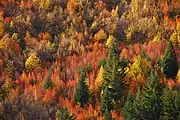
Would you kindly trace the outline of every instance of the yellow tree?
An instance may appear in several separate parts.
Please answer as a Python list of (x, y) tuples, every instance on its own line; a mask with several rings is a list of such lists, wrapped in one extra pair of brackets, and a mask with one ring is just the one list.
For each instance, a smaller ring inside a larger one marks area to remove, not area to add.
[(107, 39), (107, 36), (104, 30), (105, 29), (100, 29), (94, 36), (94, 40), (99, 42), (100, 41)]
[(25, 67), (28, 72), (30, 72), (36, 68), (41, 67), (41, 63), (40, 58), (35, 54), (37, 53), (34, 53), (30, 55), (28, 59), (27, 59), (25, 63)]
[(1, 38), (4, 34), (5, 28), (3, 20), (3, 17), (0, 17), (0, 36)]
[(95, 81), (95, 85), (96, 89), (100, 89), (98, 88), (102, 87), (103, 83), (103, 76), (104, 70), (103, 66), (101, 66), (97, 77)]
[(110, 34), (106, 42), (106, 45), (109, 49), (114, 42), (115, 42), (115, 38), (111, 35)]
[(40, 3), (40, 8), (47, 8), (45, 9), (49, 8), (50, 4), (51, 4), (51, 0), (41, 0)]
[(151, 68), (151, 66), (149, 62), (144, 58), (140, 56), (138, 56), (135, 61), (126, 71), (127, 75), (126, 73), (127, 82), (129, 83), (133, 83), (132, 82), (131, 80), (135, 81), (141, 84), (145, 83), (144, 82), (144, 77), (146, 77), (146, 76), (149, 72)]

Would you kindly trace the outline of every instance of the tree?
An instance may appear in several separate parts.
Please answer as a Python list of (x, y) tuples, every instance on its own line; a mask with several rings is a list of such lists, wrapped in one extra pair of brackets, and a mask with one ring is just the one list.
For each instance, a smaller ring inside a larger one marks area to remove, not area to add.
[(101, 100), (101, 105), (100, 103), (101, 107), (100, 110), (102, 115), (106, 113), (106, 115), (109, 111), (110, 113), (113, 108), (113, 98), (112, 100), (111, 94), (108, 88), (106, 87), (103, 92)]
[(1, 38), (4, 34), (5, 30), (5, 26), (3, 21), (3, 17), (0, 16), (0, 36)]
[(53, 71), (53, 67), (52, 65), (45, 79), (45, 81), (43, 85), (43, 88), (46, 89), (51, 90), (53, 86), (53, 82), (51, 80), (51, 76)]
[(142, 118), (144, 118), (148, 120), (158, 120), (160, 116), (161, 112), (161, 100), (160, 98), (163, 92), (162, 89), (163, 91), (163, 85), (161, 84), (160, 83), (158, 76), (156, 76), (156, 75), (152, 70), (150, 74), (150, 75), (147, 80), (147, 82), (144, 89), (143, 88), (141, 94), (142, 99), (139, 101), (141, 102), (137, 101), (138, 102), (143, 104), (140, 107), (141, 111), (142, 109), (141, 114)]
[(165, 87), (164, 93), (161, 98), (162, 100), (162, 111), (161, 120), (176, 120), (180, 119), (180, 92), (177, 90), (179, 89), (171, 90), (167, 87), (166, 89)]
[(103, 78), (104, 69), (103, 66), (101, 66), (99, 72), (95, 81), (95, 86), (97, 89), (102, 87), (103, 85), (103, 81), (104, 83)]
[(126, 86), (123, 80), (125, 68), (127, 64), (127, 61), (124, 60), (120, 61), (119, 59), (119, 55), (117, 49), (116, 49), (114, 44), (113, 44), (110, 49), (110, 51), (108, 57), (106, 61), (106, 64), (104, 68), (103, 76), (104, 84), (104, 88), (107, 87), (108, 87), (108, 88), (111, 92), (112, 97), (115, 101), (122, 97), (123, 93), (124, 89), (125, 91)]
[(85, 73), (83, 69), (80, 69), (80, 77), (79, 82), (76, 88), (75, 95), (75, 103), (81, 104), (80, 105), (81, 107), (87, 104), (88, 103), (89, 95), (89, 90), (87, 85), (85, 81), (85, 76), (86, 78)]
[(165, 53), (162, 63), (162, 66), (163, 72), (166, 76), (168, 78), (172, 78), (176, 77), (178, 70), (178, 64), (175, 51), (173, 47), (173, 45), (171, 41), (169, 39), (168, 44), (168, 46)]
[(134, 117), (136, 113), (135, 112), (133, 105), (135, 97), (131, 92), (128, 94), (127, 100), (122, 110), (122, 115), (124, 119), (129, 120), (134, 120), (135, 118)]
[(112, 119), (111, 110), (110, 112), (107, 108), (105, 111), (105, 116), (104, 114), (105, 120), (114, 120)]
[(37, 68), (41, 67), (41, 63), (40, 58), (36, 55), (38, 54), (35, 53), (31, 54), (28, 58), (25, 63), (25, 67), (28, 72), (32, 72), (35, 68)]
[(144, 88), (138, 88), (138, 91), (135, 98), (131, 92), (128, 96), (127, 101), (124, 106), (122, 113), (123, 113), (123, 117), (127, 120), (133, 120), (137, 119), (144, 120), (157, 120), (160, 118), (162, 105), (160, 104), (162, 103), (161, 98), (160, 98), (163, 92), (163, 88), (162, 84), (160, 84), (159, 80), (155, 73), (152, 70), (150, 74), (150, 75), (147, 80), (147, 82)]
[(67, 108), (60, 108), (62, 109), (58, 110), (58, 120), (75, 120), (75, 117), (72, 115), (70, 113)]
[(126, 79), (128, 83), (131, 83), (133, 79), (135, 82), (142, 84), (143, 82), (144, 84), (144, 79), (148, 74), (150, 71), (151, 66), (149, 62), (143, 57), (139, 55), (134, 62), (130, 67), (131, 68), (127, 69), (126, 74), (127, 72), (126, 77)]

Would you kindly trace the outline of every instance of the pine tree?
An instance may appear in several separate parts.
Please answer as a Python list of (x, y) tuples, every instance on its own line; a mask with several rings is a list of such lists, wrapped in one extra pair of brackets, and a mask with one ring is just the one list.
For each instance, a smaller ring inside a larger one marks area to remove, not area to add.
[(161, 101), (160, 96), (161, 96), (163, 92), (162, 89), (163, 91), (163, 86), (160, 84), (158, 76), (156, 76), (156, 75), (152, 70), (149, 77), (148, 77), (146, 85), (144, 89), (143, 89), (141, 93), (142, 97), (141, 102), (137, 101), (137, 102), (142, 103), (141, 108), (139, 108), (143, 110), (141, 112), (142, 118), (149, 120), (158, 120), (160, 116), (161, 112)]
[(130, 92), (128, 95), (127, 100), (124, 106), (122, 111), (122, 115), (125, 120), (135, 120), (136, 113), (134, 107), (133, 107), (135, 96)]
[(53, 67), (52, 65), (48, 73), (48, 74), (45, 79), (45, 81), (43, 85), (44, 90), (45, 89), (49, 89), (48, 90), (52, 89), (53, 85), (53, 82), (51, 80), (51, 75), (53, 71)]
[(166, 76), (167, 78), (171, 78), (176, 77), (178, 70), (178, 64), (175, 51), (173, 47), (172, 43), (169, 39), (168, 44), (168, 46), (165, 53), (162, 63), (162, 66), (163, 72)]
[(70, 113), (67, 108), (61, 108), (58, 112), (58, 120), (75, 120), (75, 117), (72, 115)]
[(178, 89), (176, 90), (171, 90), (167, 87), (166, 89), (165, 87), (164, 93), (161, 98), (162, 100), (162, 104), (163, 106), (162, 111), (161, 120), (179, 120), (180, 118), (180, 93)]
[(108, 87), (111, 92), (112, 97), (115, 101), (119, 99), (121, 96), (122, 98), (123, 92), (126, 86), (123, 80), (124, 74), (124, 69), (127, 64), (125, 60), (121, 61), (119, 59), (119, 55), (117, 49), (116, 50), (115, 45), (111, 45), (113, 46), (110, 49), (109, 55), (108, 56), (108, 60), (107, 58), (106, 63), (104, 69), (103, 76), (104, 84), (104, 88), (107, 87)]
[(75, 95), (75, 102), (76, 104), (79, 103), (81, 107), (82, 107), (88, 103), (89, 95), (89, 90), (87, 85), (85, 81), (85, 76), (86, 78), (84, 70), (82, 68), (80, 71), (80, 77), (79, 82), (76, 88)]
[(104, 112), (108, 112), (106, 111), (110, 112), (113, 108), (113, 100), (111, 96), (111, 94), (108, 88), (106, 87), (103, 92), (101, 100), (101, 105), (100, 103), (101, 107), (100, 110), (102, 115), (106, 113)]
[(113, 120), (111, 113), (111, 111), (110, 111), (107, 109), (106, 108), (104, 116), (105, 120)]
[(95, 84), (96, 88), (101, 89), (101, 88), (103, 85), (103, 75), (104, 69), (102, 65), (97, 76), (96, 81), (95, 79)]
[(128, 97), (127, 101), (123, 109), (123, 117), (127, 120), (137, 120), (135, 119), (144, 120), (157, 120), (160, 118), (161, 112), (161, 108), (162, 108), (161, 104), (162, 102), (160, 98), (163, 92), (163, 85), (161, 85), (158, 78), (154, 72), (151, 72), (149, 78), (148, 76), (147, 82), (144, 88), (138, 88), (138, 91), (135, 98), (131, 93)]

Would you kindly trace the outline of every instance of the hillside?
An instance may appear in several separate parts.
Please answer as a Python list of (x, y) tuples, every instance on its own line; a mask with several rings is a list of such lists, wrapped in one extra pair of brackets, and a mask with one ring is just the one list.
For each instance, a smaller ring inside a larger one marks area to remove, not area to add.
[(0, 120), (176, 120), (180, 119), (180, 0), (0, 0)]

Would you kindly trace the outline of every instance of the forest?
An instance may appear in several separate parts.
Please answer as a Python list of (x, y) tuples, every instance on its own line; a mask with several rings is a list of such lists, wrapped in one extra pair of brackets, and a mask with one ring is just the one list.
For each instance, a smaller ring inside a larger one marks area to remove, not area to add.
[(180, 120), (180, 0), (0, 0), (0, 120)]

